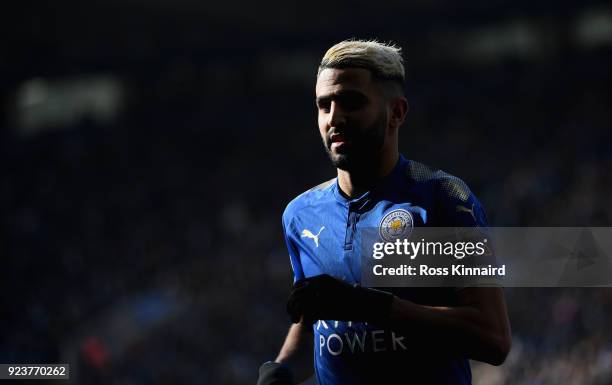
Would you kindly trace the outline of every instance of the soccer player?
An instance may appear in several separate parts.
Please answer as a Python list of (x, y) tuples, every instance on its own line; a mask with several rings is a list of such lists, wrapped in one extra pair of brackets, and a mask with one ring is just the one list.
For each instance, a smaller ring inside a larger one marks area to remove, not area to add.
[(471, 374), (468, 358), (496, 365), (502, 364), (510, 349), (511, 337), (503, 291), (498, 287), (433, 288), (398, 288), (382, 291), (360, 286), (361, 272), (360, 230), (371, 228), (398, 232), (418, 226), (437, 226), (486, 227), (486, 218), (480, 203), (463, 181), (444, 172), (405, 158), (398, 152), (398, 132), (409, 108), (404, 93), (404, 70), (400, 48), (372, 41), (344, 41), (329, 48), (319, 66), (316, 85), (316, 105), (318, 109), (318, 124), (324, 147), (337, 170), (337, 177), (305, 192), (289, 203), (283, 215), (283, 226), (295, 282), (287, 306), (293, 323), (276, 360), (262, 364), (258, 384), (292, 384), (291, 361), (312, 337), (306, 332), (311, 328), (314, 335), (314, 369), (318, 385), (371, 384), (471, 384)]

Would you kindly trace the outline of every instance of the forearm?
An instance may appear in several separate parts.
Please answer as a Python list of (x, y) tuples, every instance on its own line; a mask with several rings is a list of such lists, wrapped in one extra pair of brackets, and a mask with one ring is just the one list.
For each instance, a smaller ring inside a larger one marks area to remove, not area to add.
[(275, 362), (287, 365), (291, 370), (298, 381), (302, 381), (312, 376), (313, 372), (312, 361), (313, 336), (311, 332), (311, 324), (306, 325), (302, 322), (291, 326)]
[(292, 324), (287, 335), (275, 362), (291, 364), (294, 361), (301, 355), (308, 345), (309, 336), (303, 323), (301, 322), (296, 324)]
[(297, 377), (299, 379), (303, 376), (295, 369), (299, 366), (298, 361), (298, 357), (303, 349), (305, 337), (303, 323), (291, 325), (278, 357), (273, 362), (269, 361), (262, 364), (259, 369), (259, 376), (257, 381), (257, 385), (294, 385)]
[(510, 348), (511, 339), (505, 306), (505, 302), (499, 303), (493, 308), (484, 308), (470, 304), (454, 307), (437, 307), (421, 305), (395, 297), (391, 305), (390, 319), (391, 327), (415, 336), (419, 340), (425, 343), (439, 342), (445, 345), (449, 350), (469, 358), (497, 365), (503, 362)]

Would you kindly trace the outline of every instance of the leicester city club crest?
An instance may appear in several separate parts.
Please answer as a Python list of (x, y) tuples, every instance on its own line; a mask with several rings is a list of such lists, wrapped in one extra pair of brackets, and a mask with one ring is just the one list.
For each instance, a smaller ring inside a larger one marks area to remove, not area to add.
[(403, 209), (397, 209), (391, 211), (384, 216), (380, 222), (379, 231), (380, 236), (384, 241), (391, 242), (395, 241), (397, 239), (403, 239), (408, 237), (411, 233), (414, 226), (414, 222), (412, 214), (408, 211)]

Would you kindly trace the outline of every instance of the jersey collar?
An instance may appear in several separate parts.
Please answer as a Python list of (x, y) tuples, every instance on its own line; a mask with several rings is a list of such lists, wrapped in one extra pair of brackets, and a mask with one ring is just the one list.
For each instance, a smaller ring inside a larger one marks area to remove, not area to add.
[(397, 162), (392, 171), (375, 186), (371, 190), (364, 193), (358, 197), (351, 199), (345, 197), (340, 191), (337, 176), (333, 188), (333, 193), (336, 200), (344, 205), (358, 205), (367, 201), (371, 198), (378, 197), (391, 190), (405, 178), (405, 166), (408, 161), (402, 154), (400, 154)]

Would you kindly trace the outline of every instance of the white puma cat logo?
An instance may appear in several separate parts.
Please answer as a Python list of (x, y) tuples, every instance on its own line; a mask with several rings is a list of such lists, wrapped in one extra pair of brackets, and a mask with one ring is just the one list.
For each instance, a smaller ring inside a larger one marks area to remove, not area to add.
[(469, 209), (466, 207), (461, 205), (457, 205), (456, 207), (456, 211), (459, 212), (465, 212), (470, 214), (476, 223), (477, 221), (474, 212), (474, 204), (473, 202), (471, 209)]
[(319, 245), (319, 236), (321, 232), (325, 229), (325, 226), (322, 226), (319, 231), (315, 236), (310, 230), (306, 229), (303, 230), (301, 236), (304, 237), (310, 238), (314, 240), (316, 247), (320, 246)]

